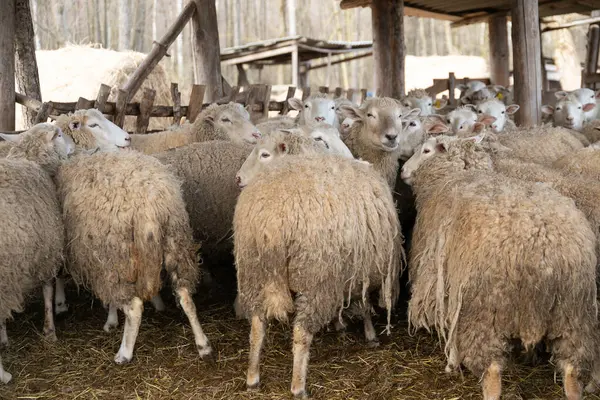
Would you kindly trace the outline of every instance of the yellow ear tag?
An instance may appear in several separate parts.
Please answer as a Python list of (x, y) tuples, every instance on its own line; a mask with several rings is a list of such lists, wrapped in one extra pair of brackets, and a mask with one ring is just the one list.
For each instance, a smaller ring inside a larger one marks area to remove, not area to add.
[(496, 98), (500, 100), (504, 99), (503, 98), (503, 95), (500, 91), (498, 94), (497, 92)]
[(436, 99), (434, 103), (434, 107), (437, 108), (441, 107), (440, 106), (440, 102), (441, 103), (439, 99)]

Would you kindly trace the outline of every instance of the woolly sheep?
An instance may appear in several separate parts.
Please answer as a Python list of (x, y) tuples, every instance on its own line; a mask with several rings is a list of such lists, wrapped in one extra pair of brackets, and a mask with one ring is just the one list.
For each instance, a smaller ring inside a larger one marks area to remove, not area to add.
[[(598, 97), (600, 97), (600, 91), (595, 92), (591, 89), (587, 88), (581, 88), (570, 92), (562, 91), (556, 92), (555, 95), (558, 99), (568, 96), (570, 94), (575, 96), (581, 104), (594, 103), (592, 104), (598, 105), (597, 102)], [(597, 119), (598, 111), (598, 107), (594, 107), (594, 108), (584, 113), (586, 122), (591, 121)]]
[(590, 147), (581, 149), (565, 155), (554, 162), (552, 166), (564, 173), (580, 175), (600, 182), (600, 150), (591, 145)]
[(412, 297), (409, 303), (409, 322), (416, 328), (435, 328), (444, 339), (448, 373), (463, 364), (482, 380), (483, 399), (500, 399), (501, 378), (508, 338), (520, 338), (526, 349), (543, 340), (550, 340), (552, 353), (563, 376), (565, 393), (569, 399), (581, 399), (581, 380), (586, 380), (596, 358), (597, 324), (595, 236), (584, 214), (576, 208), (574, 202), (547, 186), (509, 178), (490, 171), (491, 159), (475, 142), (481, 139), (454, 139), (443, 136), (429, 139), (404, 166), (403, 177), (411, 183), (416, 194), (418, 212), (410, 254)]
[(515, 130), (517, 125), (508, 117), (514, 114), (520, 108), (519, 105), (514, 104), (507, 106), (499, 100), (495, 99), (491, 99), (480, 103), (476, 106), (476, 112), (478, 116), (487, 115), (495, 117), (495, 121), (490, 125), (494, 133), (499, 133), (501, 132)]
[(600, 120), (596, 119), (585, 123), (581, 132), (591, 144), (600, 141)]
[(315, 141), (319, 141), (323, 143), (327, 149), (328, 153), (336, 154), (348, 158), (355, 158), (341, 138), (340, 132), (336, 128), (326, 123), (320, 123), (312, 126), (301, 126), (297, 128), (286, 130), (288, 132), (296, 132), (305, 136), (311, 138)]
[(471, 96), (476, 92), (487, 87), (484, 82), (478, 81), (470, 81), (465, 84), (460, 84), (456, 85), (456, 89), (460, 90), (460, 94), (459, 97), (461, 104), (465, 105), (468, 104), (472, 104)]
[(222, 105), (212, 104), (201, 113), (197, 117), (193, 124), (186, 124), (176, 129), (150, 134), (131, 134), (131, 144), (132, 148), (146, 154), (152, 154), (196, 142), (202, 142), (212, 140), (230, 140), (237, 143), (255, 144), (261, 134), (258, 128), (252, 124), (248, 111), (239, 103), (230, 102)]
[(358, 105), (347, 99), (343, 97), (339, 97), (334, 99), (335, 109), (335, 113), (336, 113), (333, 124), (332, 124), (335, 128), (339, 130), (341, 129), (341, 125), (344, 120), (344, 116), (341, 110), (341, 106), (353, 106), (357, 107)]
[[(0, 161), (0, 175), (2, 179), (0, 186), (0, 221), (0, 233), (2, 237), (0, 244), (0, 269), (3, 278), (0, 282), (0, 344), (8, 345), (5, 322), (11, 318), (13, 313), (23, 311), (27, 295), (42, 286), (45, 307), (44, 330), (45, 337), (49, 340), (56, 341), (52, 302), (53, 294), (52, 282), (63, 259), (64, 237), (64, 227), (55, 186), (52, 178), (62, 160), (73, 151), (72, 142), (66, 140), (59, 128), (44, 122), (35, 126), (21, 135), (21, 140), (11, 150), (8, 156)], [(7, 383), (12, 379), (12, 375), (4, 370), (0, 357), (0, 382)]]
[(447, 99), (433, 99), (431, 95), (427, 93), (424, 89), (415, 89), (408, 92), (407, 96), (402, 100), (403, 106), (410, 108), (419, 108), (421, 111), (420, 116), (428, 116), (434, 114), (438, 111), (446, 107), (448, 103)]
[(76, 283), (86, 286), (105, 304), (114, 305), (122, 309), (126, 316), (123, 337), (120, 348), (114, 359), (117, 365), (131, 361), (143, 310), (143, 301), (149, 300), (159, 292), (162, 283), (160, 277), (163, 263), (182, 307), (190, 322), (200, 357), (211, 354), (211, 347), (201, 328), (191, 296), (195, 289), (199, 271), (195, 260), (191, 229), (181, 193), (180, 182), (155, 158), (136, 152), (97, 152), (91, 155), (82, 154), (63, 164), (57, 175), (58, 194), (63, 206), (67, 246), (66, 251), (68, 271)]
[(285, 116), (278, 116), (273, 118), (269, 118), (261, 122), (256, 125), (257, 129), (261, 132), (262, 135), (268, 135), (272, 132), (281, 129), (291, 129), (299, 126), (294, 118), (289, 117)]
[(564, 96), (557, 95), (558, 99), (554, 107), (549, 105), (544, 105), (541, 111), (545, 114), (553, 117), (554, 126), (560, 126), (578, 131), (581, 131), (586, 118), (586, 113), (593, 111), (596, 107), (595, 102), (581, 103), (575, 95), (572, 94)]
[(500, 85), (488, 85), (486, 87), (472, 93), (468, 99), (465, 99), (466, 102), (472, 104), (477, 105), (482, 102), (489, 100), (496, 99), (502, 102), (507, 106), (511, 104), (513, 99), (512, 91)]
[(409, 121), (415, 119), (421, 113), (419, 109), (407, 110), (395, 99), (382, 97), (384, 98), (369, 98), (359, 107), (342, 106), (341, 109), (345, 116), (354, 120), (349, 132), (344, 141), (355, 157), (370, 162), (377, 171), (381, 173), (391, 188), (395, 184), (399, 158), (403, 152), (411, 151), (412, 143), (407, 143), (410, 139), (403, 134), (403, 121)]
[[(310, 346), (314, 334), (341, 313), (344, 306), (351, 297), (360, 298), (365, 321), (370, 319), (369, 292), (380, 288), (380, 302), (388, 311), (388, 329), (391, 308), (395, 302), (398, 278), (402, 256), (400, 228), (390, 191), (382, 177), (370, 166), (353, 160), (321, 155), (286, 156), (262, 170), (241, 192), (234, 214), (234, 252), (236, 262), (240, 305), (251, 322), (249, 366), (247, 376), (247, 388), (256, 388), (259, 383), (259, 364), (267, 322), (271, 317), (284, 322), (290, 313), (295, 312), (293, 335), (293, 369), (291, 392), (298, 397), (306, 397), (306, 379)], [(376, 337), (371, 323), (368, 339)]]
[(303, 101), (296, 98), (292, 98), (288, 99), (288, 102), (293, 109), (299, 111), (295, 121), (300, 125), (308, 125), (323, 122), (334, 125), (336, 117), (336, 105), (333, 99), (330, 99), (327, 94), (322, 93), (318, 93), (308, 97)]
[(55, 122), (67, 136), (71, 137), (79, 149), (97, 149), (101, 151), (111, 151), (128, 148), (131, 144), (131, 136), (126, 132), (110, 121), (97, 109), (87, 109), (85, 110), (78, 110), (73, 113), (60, 115)]
[(441, 122), (446, 123), (451, 127), (452, 131), (455, 135), (463, 135), (467, 132), (471, 132), (473, 126), (477, 121), (477, 115), (474, 110), (476, 106), (470, 104), (456, 108), (445, 116), (435, 114), (431, 117), (437, 119)]

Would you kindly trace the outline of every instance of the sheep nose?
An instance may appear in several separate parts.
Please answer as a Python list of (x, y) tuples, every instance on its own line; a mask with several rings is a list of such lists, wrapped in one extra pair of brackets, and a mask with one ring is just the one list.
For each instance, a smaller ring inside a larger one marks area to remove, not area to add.
[(259, 132), (256, 132), (252, 133), (252, 136), (257, 139), (261, 139), (262, 138), (262, 134)]
[(572, 116), (567, 116), (566, 120), (569, 121), (573, 121), (574, 119), (574, 117)]
[(397, 134), (386, 134), (385, 137), (387, 140), (392, 141), (396, 139), (397, 138)]
[(125, 138), (125, 140), (126, 142), (130, 142), (131, 140), (131, 136), (130, 138), (129, 136)]
[(325, 118), (323, 117), (315, 117), (315, 119), (317, 122), (321, 122), (325, 120)]
[(237, 174), (235, 178), (236, 184), (238, 184), (238, 186), (241, 182), (241, 177), (238, 175)]

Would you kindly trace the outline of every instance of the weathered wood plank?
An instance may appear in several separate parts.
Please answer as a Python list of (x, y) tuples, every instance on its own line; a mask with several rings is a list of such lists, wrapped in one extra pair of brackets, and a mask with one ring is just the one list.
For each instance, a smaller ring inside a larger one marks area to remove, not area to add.
[(36, 115), (35, 124), (46, 122), (52, 110), (52, 102), (44, 102), (46, 103), (42, 103), (40, 108)]
[(178, 88), (178, 83), (171, 83), (171, 95), (173, 103), (173, 125), (179, 125), (181, 118), (181, 94)]
[(509, 46), (508, 41), (507, 16), (497, 16), (490, 19), (488, 23), (490, 50), (490, 61), (489, 59), (491, 81), (497, 85), (501, 85), (505, 87), (509, 86), (510, 71), (509, 66)]
[(155, 100), (156, 92), (155, 90), (149, 88), (145, 88), (141, 103), (140, 104), (140, 115), (137, 116), (136, 123), (136, 134), (143, 134), (147, 133), (150, 118), (154, 101)]
[(202, 106), (206, 88), (206, 86), (202, 85), (193, 85), (189, 103), (189, 107), (187, 115), (187, 120), (191, 123), (193, 123), (199, 114), (202, 110)]
[(99, 111), (104, 112), (109, 95), (110, 97), (111, 87), (105, 84), (101, 84), (96, 100), (94, 104), (94, 108), (98, 109)]
[(401, 98), (404, 94), (404, 31), (403, 16), (404, 0), (373, 0), (371, 4), (372, 13), (373, 47), (375, 82), (376, 90), (381, 89), (381, 95), (386, 97)]
[(192, 14), (193, 30), (193, 41), (195, 65), (195, 72), (196, 82), (206, 85), (206, 90), (205, 94), (207, 102), (212, 102), (224, 96), (221, 72), (220, 56), (219, 37), (215, 0), (191, 0), (190, 4), (194, 3), (196, 6), (196, 12)]
[(14, 50), (15, 28), (15, 0), (2, 0), (0, 3), (0, 131), (15, 131), (15, 103), (14, 99), (15, 87), (15, 55)]
[(121, 128), (123, 127), (126, 113), (126, 108), (128, 96), (127, 92), (123, 89), (119, 89), (118, 92), (116, 102), (115, 118), (114, 123)]

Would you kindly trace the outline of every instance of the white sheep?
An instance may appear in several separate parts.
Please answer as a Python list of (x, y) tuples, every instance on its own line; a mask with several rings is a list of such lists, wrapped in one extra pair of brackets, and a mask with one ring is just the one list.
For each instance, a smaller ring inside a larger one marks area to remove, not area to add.
[(590, 112), (596, 108), (595, 102), (581, 103), (579, 99), (573, 94), (569, 94), (565, 96), (557, 95), (558, 99), (554, 107), (549, 105), (544, 105), (542, 108), (542, 112), (547, 115), (552, 116), (555, 126), (560, 126), (582, 132), (584, 123), (586, 120), (586, 113)]
[(261, 135), (259, 129), (251, 123), (248, 111), (240, 103), (230, 102), (222, 105), (212, 104), (200, 113), (193, 124), (186, 124), (167, 131), (148, 134), (131, 134), (131, 148), (147, 154), (152, 154), (193, 143), (214, 140), (229, 140), (240, 143), (254, 144)]
[(465, 84), (460, 84), (456, 85), (456, 89), (460, 90), (459, 100), (461, 104), (465, 105), (468, 104), (472, 104), (472, 94), (482, 89), (487, 88), (484, 82), (474, 80), (468, 82)]
[(475, 112), (475, 106), (471, 104), (458, 107), (446, 115), (445, 116), (436, 114), (429, 116), (432, 118), (436, 119), (442, 123), (447, 123), (451, 128), (452, 132), (456, 135), (463, 135), (471, 131), (478, 118)]
[(402, 176), (411, 183), (416, 194), (418, 213), (412, 243), (410, 259), (410, 275), (412, 294), (408, 309), (410, 324), (417, 328), (435, 328), (444, 340), (448, 372), (458, 369), (462, 363), (477, 377), (481, 377), (484, 400), (499, 399), (501, 395), (501, 374), (506, 361), (507, 340), (519, 338), (527, 349), (551, 337), (551, 348), (557, 367), (562, 374), (567, 399), (581, 399), (583, 381), (588, 377), (597, 357), (596, 238), (588, 221), (572, 200), (561, 195), (547, 185), (513, 179), (490, 171), (492, 164), (488, 154), (476, 143), (482, 138), (460, 139), (441, 136), (427, 140), (418, 152), (404, 165)]
[(355, 157), (370, 162), (376, 170), (382, 174), (392, 188), (395, 184), (399, 158), (402, 152), (412, 150), (412, 144), (410, 138), (403, 134), (403, 122), (412, 120), (418, 117), (420, 109), (408, 109), (402, 106), (400, 102), (394, 99), (382, 97), (384, 98), (369, 98), (359, 107), (342, 106), (341, 109), (345, 116), (354, 120), (349, 133), (344, 139), (345, 143)]
[(519, 105), (514, 104), (507, 106), (501, 101), (496, 99), (490, 99), (479, 103), (476, 107), (476, 112), (478, 116), (487, 115), (495, 117), (495, 121), (490, 125), (494, 133), (498, 133), (506, 131), (510, 131), (516, 129), (516, 124), (508, 117), (520, 109)]
[(336, 118), (336, 105), (334, 100), (328, 97), (328, 95), (323, 93), (319, 93), (310, 96), (303, 101), (296, 98), (292, 98), (288, 99), (288, 102), (292, 108), (298, 111), (298, 115), (296, 118), (296, 122), (300, 125), (314, 124), (324, 122), (334, 126)]
[[(268, 319), (286, 321), (290, 313), (295, 313), (293, 325), (293, 367), (291, 391), (295, 397), (306, 398), (306, 380), (310, 347), (314, 335), (335, 318), (340, 316), (345, 306), (353, 298), (358, 299), (365, 318), (370, 320), (369, 292), (379, 290), (380, 303), (389, 313), (395, 301), (402, 254), (400, 229), (391, 193), (384, 179), (370, 166), (356, 161), (328, 155), (300, 155), (282, 157), (257, 174), (242, 191), (236, 206), (234, 218), (234, 251), (237, 269), (239, 301), (241, 308), (251, 321), (249, 364), (246, 383), (248, 389), (255, 389), (260, 383), (259, 365)], [(375, 340), (372, 324), (368, 330)]]
[[(6, 320), (12, 318), (13, 313), (23, 311), (27, 297), (33, 291), (43, 286), (44, 307), (44, 334), (49, 341), (56, 341), (52, 299), (53, 295), (52, 281), (63, 261), (64, 237), (64, 227), (53, 177), (62, 160), (73, 151), (73, 143), (65, 138), (59, 128), (47, 123), (37, 125), (20, 135), (20, 140), (11, 150), (6, 158), (0, 159), (0, 175), (2, 179), (0, 186), (0, 234), (3, 238), (0, 242), (0, 269), (2, 277), (0, 281), (0, 344), (7, 345)], [(11, 374), (5, 371), (0, 358), (0, 381), (7, 384), (12, 378)]]
[[(600, 90), (595, 92), (591, 89), (587, 88), (582, 88), (571, 91), (572, 92), (560, 91), (556, 92), (555, 95), (558, 99), (568, 96), (570, 94), (574, 95), (579, 101), (582, 104), (592, 103), (598, 105), (597, 102), (599, 96), (600, 98)], [(597, 119), (599, 107), (595, 107), (590, 110), (585, 112), (585, 121), (587, 122), (592, 121)]]
[(404, 106), (410, 108), (419, 108), (421, 111), (420, 116), (428, 116), (436, 113), (436, 112), (445, 108), (448, 103), (448, 99), (435, 99), (428, 93), (423, 89), (415, 89), (410, 91), (402, 101)]

